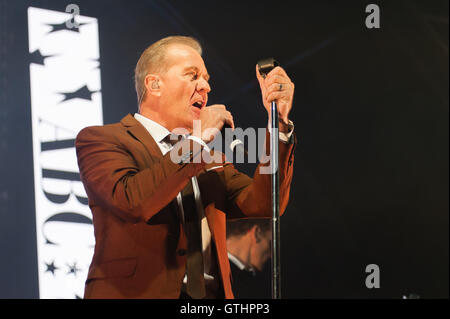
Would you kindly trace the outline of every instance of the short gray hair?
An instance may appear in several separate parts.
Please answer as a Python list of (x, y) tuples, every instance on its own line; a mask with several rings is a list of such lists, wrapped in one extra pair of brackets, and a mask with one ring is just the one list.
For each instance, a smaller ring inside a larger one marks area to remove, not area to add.
[(139, 106), (145, 98), (146, 90), (144, 82), (145, 82), (145, 77), (151, 72), (157, 73), (166, 71), (167, 65), (165, 60), (166, 56), (165, 55), (167, 47), (172, 44), (183, 44), (191, 47), (197, 51), (202, 56), (202, 48), (198, 40), (192, 37), (186, 36), (170, 36), (157, 41), (148, 47), (147, 47), (141, 55), (137, 63), (135, 70), (135, 85)]

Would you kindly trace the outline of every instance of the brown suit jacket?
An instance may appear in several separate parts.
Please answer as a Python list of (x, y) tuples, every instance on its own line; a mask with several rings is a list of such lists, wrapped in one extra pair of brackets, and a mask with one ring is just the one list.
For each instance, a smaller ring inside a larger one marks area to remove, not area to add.
[[(170, 152), (163, 156), (157, 144), (146, 130), (130, 113), (120, 123), (85, 128), (77, 135), (76, 148), (81, 178), (88, 196), (93, 219), (96, 244), (85, 287), (85, 298), (178, 298), (185, 273), (187, 240), (178, 214), (176, 196), (186, 186), (191, 176), (197, 176), (208, 223), (216, 249), (216, 255), (225, 298), (233, 298), (226, 244), (226, 218), (271, 217), (270, 175), (261, 175), (258, 168), (253, 179), (237, 171), (231, 163), (213, 164), (197, 163), (177, 164), (170, 159)], [(288, 201), (293, 169), (293, 144), (280, 143), (279, 149), (280, 191), (280, 213), (284, 212)], [(200, 145), (190, 140), (185, 140), (191, 147)], [(224, 167), (217, 169), (207, 170), (218, 165)]]

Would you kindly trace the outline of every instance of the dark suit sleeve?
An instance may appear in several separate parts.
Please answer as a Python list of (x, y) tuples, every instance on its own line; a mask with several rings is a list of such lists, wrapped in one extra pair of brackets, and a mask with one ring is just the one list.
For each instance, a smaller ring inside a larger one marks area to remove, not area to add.
[[(125, 220), (133, 222), (147, 221), (172, 201), (187, 183), (190, 177), (195, 175), (204, 168), (204, 163), (179, 164), (172, 161), (169, 152), (160, 160), (154, 162), (149, 168), (139, 169), (135, 160), (128, 149), (120, 140), (117, 134), (111, 129), (107, 130), (103, 127), (90, 127), (82, 130), (78, 135), (76, 141), (76, 148), (81, 178), (91, 203), (103, 206)], [(175, 148), (171, 151), (180, 153), (187, 148), (197, 150), (201, 149), (201, 145), (191, 140), (186, 140), (179, 143), (185, 143), (186, 148)]]
[[(229, 205), (227, 215), (227, 219), (232, 219), (250, 217), (272, 217), (271, 190), (271, 174), (266, 174), (269, 170), (269, 162), (264, 163), (260, 163), (255, 171), (253, 178), (237, 171), (231, 163), (228, 163), (224, 170), (227, 189), (227, 197)], [(280, 215), (284, 214), (289, 198), (290, 186), (293, 174), (294, 151), (297, 141), (294, 132), (293, 143), (289, 143), (279, 142), (279, 178), (280, 200)], [(270, 148), (270, 135), (266, 129), (266, 149)]]

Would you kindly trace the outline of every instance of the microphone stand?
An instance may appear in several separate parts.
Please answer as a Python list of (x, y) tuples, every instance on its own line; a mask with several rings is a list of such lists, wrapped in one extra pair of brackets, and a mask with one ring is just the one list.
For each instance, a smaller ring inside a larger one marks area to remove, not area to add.
[[(281, 299), (281, 276), (280, 272), (281, 268), (280, 263), (280, 229), (279, 192), (279, 172), (278, 168), (279, 152), (278, 148), (279, 138), (279, 121), (278, 110), (276, 102), (272, 100), (271, 105), (271, 138), (270, 136), (271, 160), (272, 170), (271, 179), (272, 193), (271, 191), (272, 207), (272, 262), (271, 266), (272, 274), (272, 299)], [(262, 77), (265, 78), (268, 73), (279, 64), (274, 58), (268, 58), (258, 61), (259, 71)]]
[(279, 217), (280, 219), (279, 204), (279, 184), (278, 155), (279, 154), (278, 147), (279, 139), (278, 134), (279, 127), (278, 110), (276, 102), (272, 100), (271, 107), (271, 128), (272, 132), (271, 137), (271, 150), (272, 176), (272, 255), (272, 299), (281, 299), (280, 257), (280, 224)]

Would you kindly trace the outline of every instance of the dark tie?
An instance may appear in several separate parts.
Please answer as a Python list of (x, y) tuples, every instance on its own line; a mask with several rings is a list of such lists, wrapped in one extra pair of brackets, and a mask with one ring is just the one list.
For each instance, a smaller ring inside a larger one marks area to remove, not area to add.
[(187, 280), (186, 291), (193, 299), (200, 299), (205, 297), (204, 266), (203, 261), (202, 244), (201, 221), (197, 212), (193, 190), (192, 182), (190, 179), (189, 182), (182, 192), (182, 200), (184, 212), (184, 218), (185, 222), (184, 225), (188, 243), (187, 256)]
[[(205, 290), (203, 257), (202, 248), (202, 242), (201, 221), (197, 212), (193, 189), (191, 178), (188, 183), (181, 193), (184, 213), (184, 227), (188, 243), (187, 256), (187, 263), (186, 267), (187, 279), (186, 291), (191, 298), (198, 299), (204, 298), (206, 294)], [(163, 139), (166, 143), (173, 145), (184, 138), (182, 135), (174, 136), (174, 134), (170, 134)]]
[(162, 139), (162, 141), (173, 146), (174, 145), (183, 139), (185, 138), (181, 135), (177, 135), (177, 134), (170, 133)]

